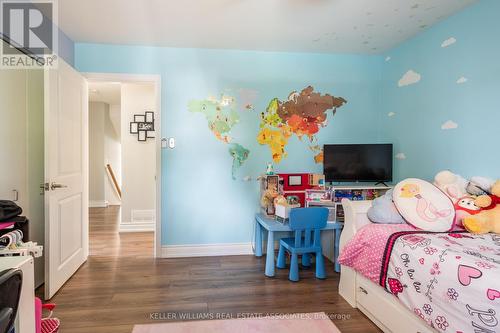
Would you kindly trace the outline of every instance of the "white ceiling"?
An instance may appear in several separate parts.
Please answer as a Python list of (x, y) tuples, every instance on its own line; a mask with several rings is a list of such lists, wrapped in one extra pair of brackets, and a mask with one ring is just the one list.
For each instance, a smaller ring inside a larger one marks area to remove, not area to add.
[(478, 0), (185, 0), (179, 1), (161, 0), (59, 0), (59, 26), (75, 41), (84, 42), (182, 47), (212, 48), (279, 51), (349, 53), (381, 53)]
[(97, 82), (89, 82), (89, 101), (94, 102), (103, 102), (112, 105), (121, 105), (121, 83)]

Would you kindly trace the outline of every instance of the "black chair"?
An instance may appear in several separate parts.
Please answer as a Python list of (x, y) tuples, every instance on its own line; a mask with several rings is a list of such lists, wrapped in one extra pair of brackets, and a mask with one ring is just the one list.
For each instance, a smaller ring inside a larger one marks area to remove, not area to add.
[(22, 284), (22, 271), (18, 269), (11, 269), (0, 272), (0, 333), (8, 333), (12, 331), (17, 313), (19, 304)]

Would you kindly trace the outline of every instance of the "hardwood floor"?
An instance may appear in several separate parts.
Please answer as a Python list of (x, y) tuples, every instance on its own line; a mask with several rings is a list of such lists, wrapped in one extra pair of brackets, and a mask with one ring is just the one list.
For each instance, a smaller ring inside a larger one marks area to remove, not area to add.
[(265, 258), (250, 256), (238, 256), (168, 259), (152, 259), (153, 233), (134, 233), (120, 234), (116, 232), (118, 211), (116, 207), (104, 209), (92, 209), (90, 214), (91, 254), (88, 260), (52, 300), (58, 304), (54, 314), (62, 321), (62, 332), (101, 332), (112, 333), (131, 332), (133, 325), (141, 323), (156, 323), (166, 320), (180, 320), (180, 315), (188, 313), (191, 319), (197, 319), (204, 315), (235, 316), (239, 313), (274, 313), (325, 312), (331, 315), (333, 321), (342, 332), (381, 332), (361, 312), (350, 307), (337, 293), (339, 275), (333, 271), (333, 264), (327, 263), (327, 280), (316, 280), (313, 269), (301, 270), (301, 281), (295, 284), (287, 279), (288, 270), (279, 270), (275, 278), (264, 277)]

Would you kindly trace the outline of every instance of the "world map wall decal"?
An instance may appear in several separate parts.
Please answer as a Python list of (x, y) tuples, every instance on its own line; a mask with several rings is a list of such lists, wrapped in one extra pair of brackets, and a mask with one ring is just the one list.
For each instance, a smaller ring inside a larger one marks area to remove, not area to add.
[(335, 115), (337, 109), (348, 102), (342, 97), (335, 97), (328, 94), (323, 95), (315, 92), (313, 86), (308, 86), (299, 93), (295, 91), (291, 92), (286, 101), (281, 101), (277, 98), (272, 99), (265, 112), (262, 112), (261, 117), (260, 130), (257, 136), (258, 143), (262, 145), (268, 145), (271, 151), (273, 161), (278, 164), (287, 154), (285, 149), (290, 137), (295, 134), (301, 140), (305, 135), (309, 140), (309, 148), (316, 154), (314, 158), (316, 163), (323, 163), (323, 154), (321, 146), (318, 144), (316, 135), (327, 123), (327, 111), (332, 109), (332, 115)]
[[(308, 148), (315, 154), (314, 159), (316, 163), (323, 163), (323, 152), (316, 136), (322, 128), (327, 125), (328, 111), (332, 110), (332, 116), (336, 114), (337, 108), (341, 107), (347, 102), (344, 98), (315, 92), (313, 86), (308, 86), (299, 92), (293, 91), (289, 94), (287, 99), (283, 101), (276, 97), (269, 102), (265, 111), (260, 114), (259, 130), (256, 136), (257, 142), (261, 145), (267, 145), (271, 152), (271, 156), (274, 163), (279, 163), (287, 156), (286, 147), (291, 136), (296, 135), (301, 141), (305, 136), (308, 140)], [(228, 146), (228, 151), (233, 160), (232, 167), (232, 178), (236, 179), (236, 171), (243, 165), (250, 155), (250, 150), (239, 143), (235, 142), (231, 134), (232, 130), (240, 121), (239, 109), (241, 113), (242, 108), (238, 108), (236, 98), (227, 94), (221, 94), (220, 98), (210, 97), (200, 100), (191, 100), (188, 104), (188, 111), (195, 113), (200, 113), (205, 116), (208, 126), (215, 138)], [(245, 106), (245, 110), (253, 110), (253, 104), (251, 108)]]

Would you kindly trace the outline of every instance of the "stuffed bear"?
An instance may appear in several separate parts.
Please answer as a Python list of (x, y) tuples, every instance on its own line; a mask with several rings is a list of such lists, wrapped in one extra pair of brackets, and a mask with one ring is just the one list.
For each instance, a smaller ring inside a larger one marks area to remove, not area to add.
[(500, 180), (497, 180), (491, 188), (491, 195), (484, 195), (477, 197), (474, 204), (483, 209), (479, 214), (468, 216), (463, 219), (463, 226), (470, 232), (476, 234), (481, 234), (493, 232), (494, 233), (500, 234)]
[(436, 174), (434, 181), (434, 185), (443, 191), (452, 201), (455, 205), (463, 196), (464, 198), (467, 194), (466, 187), (467, 187), (468, 181), (459, 175), (452, 172), (448, 170), (444, 170)]

